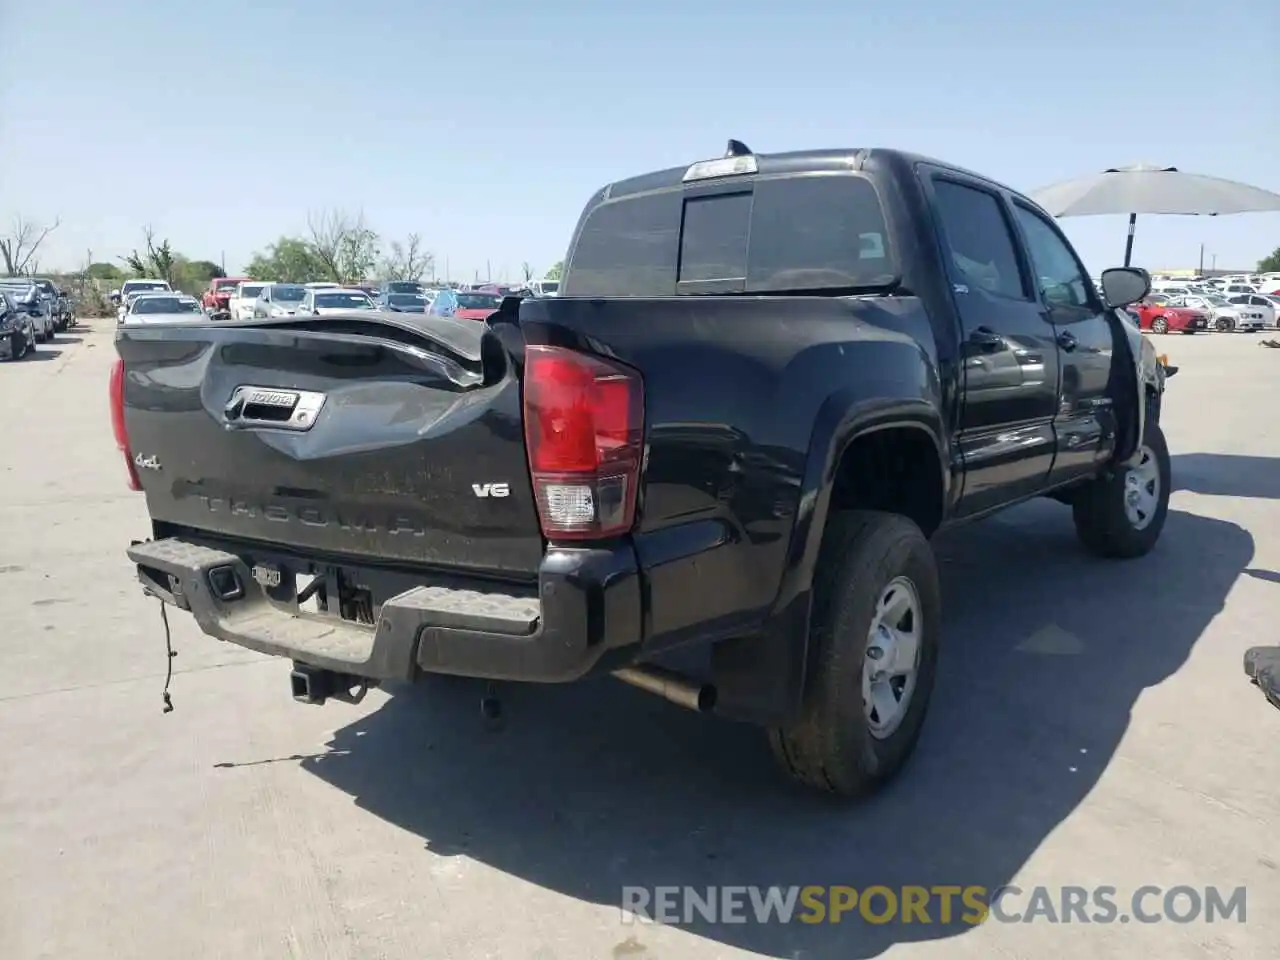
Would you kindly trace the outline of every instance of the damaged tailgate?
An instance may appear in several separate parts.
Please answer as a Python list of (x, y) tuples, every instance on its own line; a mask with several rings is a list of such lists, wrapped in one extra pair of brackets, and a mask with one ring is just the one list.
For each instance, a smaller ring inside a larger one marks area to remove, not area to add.
[(115, 344), (123, 363), (123, 407), (129, 452), (156, 527), (165, 525), (320, 554), (534, 577), (544, 548), (531, 489), (521, 421), (520, 386), (514, 363), (485, 324), (422, 316), (360, 315), (246, 323), (121, 328)]

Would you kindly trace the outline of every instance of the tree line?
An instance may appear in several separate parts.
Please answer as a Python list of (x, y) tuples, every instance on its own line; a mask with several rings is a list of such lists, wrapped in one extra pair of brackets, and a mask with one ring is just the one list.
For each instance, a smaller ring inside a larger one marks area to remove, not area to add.
[[(373, 279), (422, 281), (435, 278), (435, 257), (416, 232), (402, 239), (385, 238), (367, 222), (364, 214), (333, 209), (308, 215), (306, 232), (298, 235), (284, 235), (254, 254), (243, 272), (257, 280), (284, 282), (330, 281), (347, 284)], [(95, 260), (89, 251), (80, 269), (69, 273), (83, 279), (115, 284), (132, 277), (147, 277), (166, 280), (175, 289), (195, 294), (204, 290), (212, 279), (226, 275), (221, 263), (188, 257), (175, 249), (168, 238), (159, 238), (149, 226), (143, 230), (143, 244), (113, 261)], [(0, 264), (8, 276), (32, 276), (41, 273), (40, 251), (48, 236), (61, 225), (58, 219), (47, 225), (18, 215), (0, 236)], [(558, 263), (546, 273), (546, 279), (559, 279), (563, 264)], [(525, 281), (535, 280), (532, 268), (526, 262), (523, 267)]]

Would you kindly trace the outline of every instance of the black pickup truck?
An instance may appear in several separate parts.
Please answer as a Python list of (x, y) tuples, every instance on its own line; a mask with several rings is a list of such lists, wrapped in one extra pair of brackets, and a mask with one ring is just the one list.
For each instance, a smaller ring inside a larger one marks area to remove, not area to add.
[(844, 795), (862, 795), (894, 774), (914, 748), (934, 685), (943, 613), (930, 536), (1036, 496), (1067, 503), (1084, 546), (1101, 557), (1140, 557), (1154, 546), (1166, 518), (1171, 466), (1158, 420), (1164, 377), (1152, 347), (1119, 311), (1149, 292), (1145, 271), (1106, 270), (1099, 291), (1053, 220), (1025, 197), (980, 175), (893, 150), (834, 149), (759, 156), (734, 140), (723, 157), (610, 183), (590, 199), (573, 234), (558, 298), (509, 298), (484, 322), (394, 313), (120, 328), (111, 391), (114, 427), (133, 489), (145, 491), (153, 531), (127, 550), (147, 593), (192, 614), (207, 635), (293, 660), (291, 691), (300, 701), (357, 700), (377, 682), (448, 673), (501, 681), (566, 682), (610, 674), (686, 706), (764, 725), (782, 766), (803, 782)]

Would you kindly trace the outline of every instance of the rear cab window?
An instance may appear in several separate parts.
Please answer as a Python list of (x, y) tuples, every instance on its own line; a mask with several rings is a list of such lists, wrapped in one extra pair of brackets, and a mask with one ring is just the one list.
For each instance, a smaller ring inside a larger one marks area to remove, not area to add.
[(566, 297), (655, 297), (749, 293), (844, 293), (891, 284), (898, 271), (890, 246), (884, 211), (873, 183), (860, 173), (826, 170), (725, 177), (640, 191), (615, 198), (601, 197), (589, 204), (575, 235), (559, 293)]

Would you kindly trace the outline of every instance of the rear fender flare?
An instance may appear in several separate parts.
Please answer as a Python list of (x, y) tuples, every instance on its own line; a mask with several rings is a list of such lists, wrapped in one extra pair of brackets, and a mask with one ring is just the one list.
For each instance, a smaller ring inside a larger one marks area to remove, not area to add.
[(781, 610), (796, 597), (809, 591), (824, 533), (837, 469), (846, 450), (855, 440), (872, 432), (895, 428), (918, 429), (926, 434), (937, 452), (944, 504), (949, 501), (951, 480), (942, 414), (936, 405), (920, 397), (896, 397), (881, 388), (887, 385), (871, 383), (856, 389), (846, 389), (830, 396), (820, 409), (813, 431), (797, 513), (780, 588), (774, 609)]
[(938, 406), (919, 396), (894, 396), (891, 383), (866, 382), (830, 395), (819, 409), (813, 431), (788, 552), (777, 597), (760, 634), (715, 645), (712, 668), (721, 699), (717, 711), (758, 724), (775, 725), (792, 720), (801, 704), (807, 676), (808, 639), (812, 605), (812, 582), (827, 521), (836, 471), (846, 449), (858, 438), (879, 430), (903, 427), (920, 430), (929, 437), (937, 451), (944, 503), (949, 503), (951, 480), (942, 414)]

